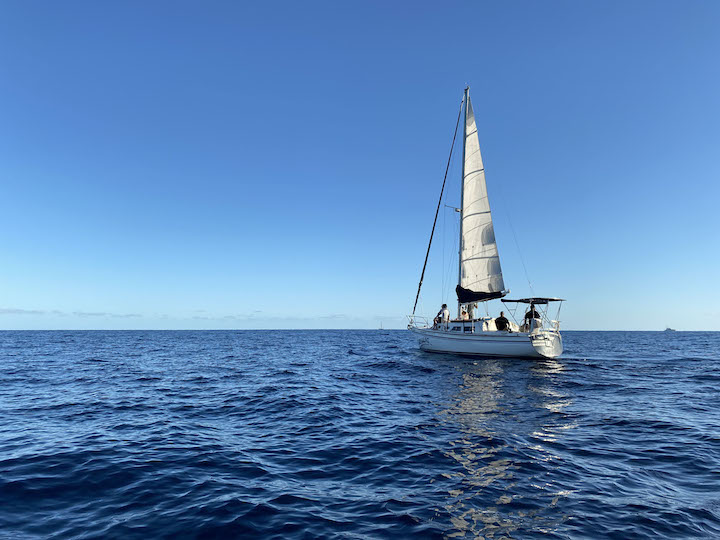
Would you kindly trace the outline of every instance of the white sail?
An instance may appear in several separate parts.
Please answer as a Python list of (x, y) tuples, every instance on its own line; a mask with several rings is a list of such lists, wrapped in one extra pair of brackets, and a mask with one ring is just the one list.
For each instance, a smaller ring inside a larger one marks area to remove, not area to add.
[(504, 285), (492, 221), (486, 186), (484, 169), (479, 144), (475, 119), (469, 96), (467, 102), (464, 149), (464, 169), (461, 223), (460, 274), (460, 286), (458, 290), (458, 298), (461, 303), (501, 297)]

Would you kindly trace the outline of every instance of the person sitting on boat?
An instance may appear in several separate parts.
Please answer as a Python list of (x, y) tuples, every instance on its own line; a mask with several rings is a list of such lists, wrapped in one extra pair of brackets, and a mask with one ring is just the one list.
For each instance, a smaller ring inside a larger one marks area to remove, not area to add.
[(500, 331), (504, 331), (509, 330), (509, 323), (508, 319), (504, 316), (504, 311), (500, 311), (500, 316), (495, 319), (495, 325), (497, 330)]
[(450, 319), (450, 313), (447, 307), (447, 304), (442, 304), (441, 310), (438, 313), (434, 320), (435, 327), (441, 324), (447, 324)]
[(529, 309), (524, 317), (524, 331), (530, 331), (534, 328), (533, 321), (535, 319), (540, 319), (540, 315), (536, 310), (532, 302)]
[(468, 313), (464, 308), (461, 313), (461, 315), (460, 319), (465, 321), (470, 319), (469, 318)]
[(527, 320), (532, 319), (536, 319), (541, 318), (539, 314), (536, 310), (534, 306), (535, 305), (531, 303), (529, 309), (525, 315), (525, 319)]

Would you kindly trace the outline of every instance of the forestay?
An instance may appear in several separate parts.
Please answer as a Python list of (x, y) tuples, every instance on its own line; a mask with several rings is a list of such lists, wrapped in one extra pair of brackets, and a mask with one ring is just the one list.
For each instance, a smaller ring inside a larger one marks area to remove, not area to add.
[(466, 104), (466, 116), (464, 149), (463, 188), (461, 224), (460, 283), (457, 288), (458, 301), (462, 303), (500, 298), (504, 295), (504, 284), (494, 232), (486, 186), (484, 169), (478, 139), (477, 128), (469, 95)]

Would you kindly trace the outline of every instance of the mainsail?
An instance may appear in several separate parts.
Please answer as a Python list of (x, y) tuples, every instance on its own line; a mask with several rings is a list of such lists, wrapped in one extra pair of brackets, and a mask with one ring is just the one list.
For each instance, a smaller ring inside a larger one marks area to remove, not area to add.
[(459, 303), (489, 300), (505, 296), (504, 285), (492, 221), (486, 186), (484, 169), (479, 144), (475, 119), (471, 103), (468, 94), (466, 102), (462, 205), (460, 242), (460, 269), (459, 284), (456, 289)]

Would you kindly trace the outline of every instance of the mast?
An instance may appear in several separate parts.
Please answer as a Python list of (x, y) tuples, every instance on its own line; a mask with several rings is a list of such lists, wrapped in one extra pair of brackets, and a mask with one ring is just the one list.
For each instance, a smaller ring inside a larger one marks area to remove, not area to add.
[[(458, 286), (461, 286), (462, 282), (462, 255), (463, 233), (463, 218), (464, 196), (465, 164), (466, 141), (467, 133), (467, 115), (468, 107), (467, 107), (469, 92), (469, 86), (466, 86), (463, 99), (465, 106), (463, 128), (463, 145), (462, 160), (461, 183), (460, 225), (459, 228), (459, 238), (458, 273)], [(458, 298), (458, 320), (461, 316), (461, 304)]]

